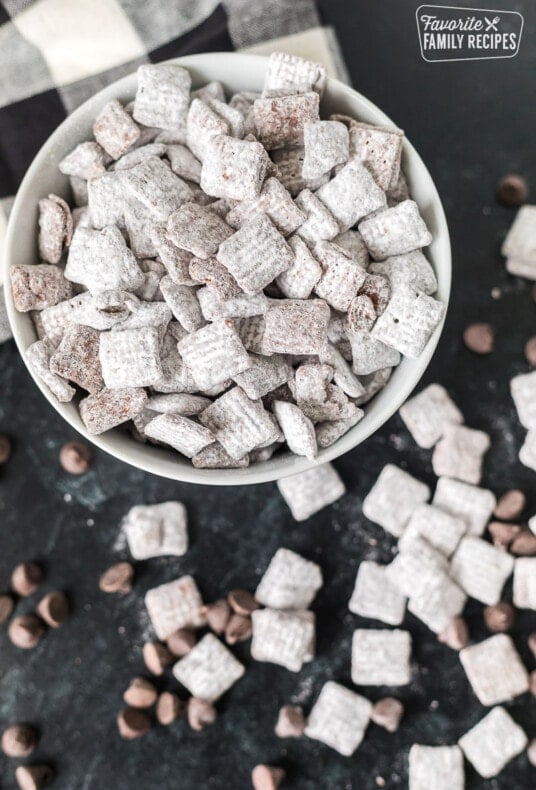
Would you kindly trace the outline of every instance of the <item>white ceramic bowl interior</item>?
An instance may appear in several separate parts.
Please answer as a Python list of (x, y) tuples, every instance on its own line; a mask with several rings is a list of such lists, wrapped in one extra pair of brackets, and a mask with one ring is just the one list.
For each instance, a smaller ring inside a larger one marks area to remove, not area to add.
[[(320, 451), (315, 462), (286, 453), (259, 464), (236, 470), (196, 470), (190, 462), (171, 450), (137, 442), (127, 432), (117, 429), (98, 436), (88, 435), (74, 403), (58, 403), (48, 389), (38, 378), (33, 378), (43, 394), (64, 419), (89, 441), (119, 459), (147, 472), (179, 481), (216, 485), (238, 485), (270, 481), (301, 472), (340, 456), (364, 441), (386, 422), (407, 398), (423, 374), (434, 352), (441, 333), (442, 324), (436, 330), (420, 358), (413, 360), (404, 357), (385, 388), (365, 407), (365, 418), (330, 447)], [(36, 228), (38, 200), (52, 192), (70, 200), (69, 180), (57, 170), (59, 161), (80, 142), (91, 139), (93, 121), (104, 104), (115, 97), (125, 103), (132, 100), (136, 91), (136, 74), (132, 73), (102, 90), (82, 105), (60, 125), (37, 154), (20, 187), (12, 210), (7, 233), (4, 278), (8, 312), (15, 340), (24, 360), (26, 348), (37, 339), (30, 315), (17, 312), (14, 307), (9, 282), (8, 270), (13, 265), (37, 262)], [(451, 279), (451, 258), (448, 228), (439, 196), (428, 170), (411, 144), (405, 139), (403, 153), (403, 165), (412, 193), (433, 236), (433, 241), (427, 251), (438, 278), (438, 297), (446, 306), (449, 298)], [(172, 61), (190, 70), (194, 89), (212, 80), (220, 80), (229, 94), (243, 90), (258, 91), (262, 89), (267, 61), (266, 57), (233, 53), (209, 53), (183, 57)], [(333, 112), (345, 113), (365, 122), (393, 126), (393, 122), (373, 104), (353, 89), (334, 79), (329, 79), (321, 104), (322, 118)]]

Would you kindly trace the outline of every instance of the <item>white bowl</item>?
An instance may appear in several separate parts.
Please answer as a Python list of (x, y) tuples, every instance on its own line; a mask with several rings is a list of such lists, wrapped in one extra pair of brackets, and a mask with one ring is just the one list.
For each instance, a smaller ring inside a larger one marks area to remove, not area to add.
[[(266, 462), (235, 470), (199, 470), (192, 467), (190, 461), (170, 450), (138, 442), (119, 428), (97, 436), (89, 435), (74, 403), (58, 403), (44, 384), (30, 372), (43, 394), (63, 418), (89, 441), (119, 459), (145, 471), (174, 480), (213, 485), (239, 485), (271, 481), (307, 470), (338, 457), (363, 442), (382, 426), (405, 401), (422, 376), (435, 350), (442, 328), (442, 323), (434, 333), (421, 356), (415, 360), (404, 358), (385, 387), (366, 407), (365, 417), (332, 446), (319, 452), (315, 462), (287, 453), (278, 455)], [(37, 339), (30, 315), (15, 311), (10, 287), (9, 268), (14, 265), (37, 262), (36, 232), (38, 200), (52, 192), (69, 199), (69, 180), (57, 170), (59, 161), (80, 142), (91, 139), (93, 121), (104, 104), (114, 98), (126, 103), (134, 99), (137, 75), (133, 73), (108, 86), (83, 104), (60, 125), (39, 151), (20, 186), (12, 211), (7, 232), (4, 278), (8, 313), (15, 340), (24, 360), (26, 348)], [(433, 241), (427, 251), (438, 278), (438, 298), (447, 306), (451, 281), (451, 258), (448, 228), (440, 199), (429, 172), (411, 144), (404, 140), (403, 164), (411, 192), (433, 236)], [(212, 80), (220, 80), (230, 94), (242, 90), (261, 91), (267, 63), (266, 57), (233, 53), (207, 53), (170, 60), (190, 70), (194, 89)], [(344, 113), (369, 123), (394, 126), (393, 122), (372, 103), (353, 89), (334, 79), (329, 80), (320, 106), (324, 117), (333, 112)]]

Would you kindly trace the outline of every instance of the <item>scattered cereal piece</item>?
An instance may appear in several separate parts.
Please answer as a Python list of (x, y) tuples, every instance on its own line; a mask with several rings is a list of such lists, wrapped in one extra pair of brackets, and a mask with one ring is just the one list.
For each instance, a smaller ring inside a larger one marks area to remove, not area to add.
[(467, 534), (479, 536), (483, 533), (496, 504), (496, 498), (491, 491), (453, 479), (441, 476), (437, 484), (432, 504), (448, 513), (464, 520), (467, 526)]
[(202, 613), (202, 600), (194, 579), (189, 574), (180, 578), (149, 590), (145, 596), (145, 603), (158, 639), (164, 640), (179, 628), (188, 627), (197, 627), (203, 624), (204, 620)]
[(363, 502), (363, 513), (368, 518), (396, 536), (401, 536), (411, 516), (419, 504), (427, 502), (430, 496), (430, 489), (426, 485), (392, 464), (388, 464), (383, 469), (375, 484)]
[(131, 508), (125, 517), (124, 528), (130, 551), (134, 559), (141, 560), (157, 556), (182, 556), (188, 548), (187, 521), (186, 507), (180, 502), (169, 501), (153, 505), (142, 505)]
[(362, 741), (371, 716), (372, 704), (364, 697), (334, 682), (330, 681), (324, 685), (317, 700), (310, 713), (304, 734), (309, 737), (320, 741), (344, 756), (351, 756)]
[(284, 667), (290, 671), (299, 672), (304, 662), (311, 661), (314, 655), (315, 637), (315, 616), (313, 612), (303, 610), (281, 611), (269, 608), (265, 608), (253, 612), (251, 617), (253, 628), (251, 651), (252, 658), (258, 661), (274, 663)]
[(477, 644), (467, 647), (460, 651), (460, 659), (474, 692), (482, 705), (491, 706), (511, 699), (529, 690), (529, 677), (511, 638), (505, 634), (497, 634)]
[(462, 587), (468, 595), (488, 605), (495, 604), (500, 600), (503, 587), (513, 570), (514, 562), (512, 557), (481, 539), (473, 536), (469, 536), (462, 539), (452, 558), (450, 571), (453, 579)]
[(490, 778), (498, 775), (508, 762), (523, 751), (527, 745), (528, 740), (522, 728), (515, 723), (507, 711), (500, 706), (491, 711), (464, 735), (460, 738), (458, 742), (467, 759), (481, 776), (485, 778)]
[(514, 565), (513, 600), (515, 606), (519, 608), (536, 610), (536, 558), (532, 557), (516, 558)]
[(411, 676), (410, 664), (411, 648), (411, 637), (409, 632), (397, 629), (391, 631), (386, 629), (356, 629), (354, 633), (352, 643), (352, 660), (351, 673), (352, 681), (357, 685), (381, 685), (396, 686), (409, 684)]
[(215, 702), (238, 680), (242, 677), (245, 671), (244, 667), (214, 635), (206, 634), (188, 654), (175, 664), (173, 671), (175, 678), (191, 692), (194, 697), (210, 702)]
[(432, 465), (436, 475), (460, 479), (464, 482), (477, 485), (481, 479), (482, 457), (491, 445), (489, 435), (481, 431), (474, 430), (462, 425), (451, 425), (444, 427), (443, 437), (436, 444), (432, 458)]
[(463, 757), (462, 752), (458, 746), (426, 746), (415, 743), (411, 748), (409, 754), (409, 790), (460, 790), (464, 790), (465, 784)]
[(447, 557), (451, 556), (457, 547), (460, 540), (467, 530), (467, 525), (462, 519), (445, 512), (439, 508), (429, 504), (421, 504), (414, 510), (399, 542), (399, 549), (401, 550), (411, 546), (411, 542), (417, 538), (423, 538), (428, 543)]
[(416, 586), (415, 592), (410, 592), (407, 587), (405, 591), (409, 594), (408, 611), (423, 622), (436, 634), (443, 633), (455, 617), (460, 615), (466, 603), (467, 597), (463, 591), (450, 577), (443, 569), (429, 576), (425, 574)]
[(536, 279), (536, 243), (535, 226), (536, 206), (526, 205), (520, 208), (512, 225), (503, 243), (501, 253), (507, 258), (506, 267), (511, 274), (532, 280)]
[(299, 474), (279, 480), (277, 484), (280, 492), (290, 509), (293, 517), (296, 521), (303, 521), (337, 500), (346, 493), (346, 488), (333, 466), (328, 463)]
[(272, 558), (255, 592), (255, 599), (260, 603), (271, 608), (283, 610), (290, 609), (296, 610), (307, 609), (322, 585), (322, 575), (320, 567), (316, 564), (305, 559), (298, 554), (288, 549), (280, 548)]
[(453, 424), (458, 425), (463, 423), (463, 416), (444, 388), (438, 384), (431, 384), (407, 402), (400, 409), (400, 416), (416, 442), (419, 446), (428, 449), (434, 446), (443, 435), (446, 426)]
[(363, 617), (373, 618), (392, 625), (400, 625), (404, 617), (406, 605), (406, 598), (395, 585), (390, 582), (385, 572), (386, 567), (371, 561), (362, 561), (359, 566), (354, 589), (349, 604), (350, 611)]
[(536, 428), (536, 371), (530, 373), (518, 375), (511, 380), (510, 385), (511, 392), (517, 411), (520, 422), (525, 428), (530, 429)]
[(520, 449), (519, 456), (520, 461), (526, 466), (536, 471), (536, 429), (527, 431), (524, 443)]

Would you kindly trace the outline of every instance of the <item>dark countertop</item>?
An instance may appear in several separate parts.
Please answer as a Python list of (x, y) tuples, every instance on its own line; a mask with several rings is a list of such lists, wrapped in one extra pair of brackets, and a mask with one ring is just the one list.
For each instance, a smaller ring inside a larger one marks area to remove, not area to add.
[[(393, 693), (407, 705), (402, 728), (393, 736), (373, 725), (353, 758), (344, 758), (313, 740), (280, 741), (272, 734), (279, 707), (295, 697), (308, 709), (325, 680), (334, 679), (350, 685), (350, 640), (355, 626), (376, 624), (350, 614), (347, 608), (358, 564), (363, 558), (390, 561), (393, 542), (382, 529), (363, 518), (360, 504), (386, 462), (395, 462), (432, 485), (431, 453), (417, 448), (397, 415), (372, 439), (334, 463), (349, 489), (345, 498), (304, 523), (294, 523), (274, 484), (226, 489), (184, 486), (138, 472), (99, 452), (91, 472), (77, 479), (60, 471), (58, 448), (74, 436), (31, 383), (12, 341), (0, 347), (0, 430), (14, 437), (14, 457), (0, 473), (0, 588), (7, 588), (11, 569), (18, 561), (40, 559), (48, 571), (44, 589), (67, 589), (73, 603), (73, 617), (59, 632), (50, 632), (37, 649), (23, 654), (9, 644), (4, 625), (0, 630), (0, 728), (13, 719), (35, 722), (42, 734), (35, 760), (49, 760), (58, 768), (57, 790), (214, 788), (232, 790), (248, 789), (250, 769), (258, 762), (281, 764), (289, 771), (286, 786), (298, 790), (374, 790), (381, 775), (387, 788), (407, 787), (407, 751), (412, 743), (451, 744), (486, 713), (470, 690), (456, 653), (437, 643), (432, 633), (410, 615), (403, 624), (413, 633), (413, 683)], [(455, 282), (445, 332), (423, 384), (438, 380), (450, 390), (470, 426), (488, 431), (494, 443), (486, 458), (483, 483), (498, 493), (514, 485), (528, 493), (528, 516), (536, 511), (535, 474), (516, 460), (523, 436), (508, 392), (509, 378), (527, 369), (522, 346), (535, 331), (535, 311), (530, 284), (507, 276), (498, 249), (514, 213), (493, 203), (496, 179), (509, 170), (526, 174), (536, 192), (533, 135), (536, 124), (534, 89), (536, 6), (528, 0), (498, 4), (525, 13), (525, 30), (518, 58), (474, 63), (426, 64), (420, 57), (415, 20), (416, 0), (323, 0), (324, 14), (337, 29), (354, 85), (389, 114), (404, 129), (428, 165), (444, 202), (452, 237)], [(134, 744), (120, 741), (114, 724), (123, 691), (132, 675), (143, 673), (141, 650), (147, 625), (142, 596), (147, 589), (186, 572), (194, 573), (206, 601), (236, 586), (254, 588), (271, 555), (283, 544), (321, 563), (326, 583), (313, 605), (318, 617), (318, 657), (297, 675), (275, 666), (252, 663), (243, 644), (235, 652), (249, 667), (246, 677), (221, 700), (217, 724), (202, 734), (193, 733), (182, 720), (167, 729), (157, 727)], [(96, 583), (102, 570), (125, 553), (116, 543), (121, 518), (133, 504), (181, 499), (189, 510), (191, 548), (184, 558), (138, 562), (134, 593), (122, 598), (100, 594)], [(483, 781), (467, 766), (467, 785), (470, 790), (527, 790), (534, 785), (534, 770), (522, 754), (494, 780)], [(460, 343), (466, 322), (490, 320), (496, 328), (496, 350), (489, 357), (475, 358)], [(528, 632), (536, 629), (534, 613), (519, 613), (512, 635), (529, 669), (535, 668), (525, 643)], [(506, 707), (533, 738), (536, 724), (524, 697)], [(485, 638), (480, 605), (473, 601), (466, 608), (472, 639)], [(0, 787), (12, 789), (14, 762), (0, 756)], [(361, 689), (372, 700), (384, 696), (387, 690)], [(32, 610), (34, 598), (20, 603), (20, 611)], [(500, 299), (492, 299), (491, 288), (500, 288)]]

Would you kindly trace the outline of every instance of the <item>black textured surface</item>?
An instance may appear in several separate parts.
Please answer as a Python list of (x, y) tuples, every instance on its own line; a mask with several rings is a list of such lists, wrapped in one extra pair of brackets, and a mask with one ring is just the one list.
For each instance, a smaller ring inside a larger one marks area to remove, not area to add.
[[(5, 625), (0, 628), (0, 726), (20, 719), (36, 723), (42, 735), (34, 759), (52, 761), (59, 773), (53, 787), (64, 790), (212, 788), (236, 790), (248, 789), (250, 769), (259, 761), (281, 764), (289, 771), (286, 787), (298, 790), (373, 790), (382, 776), (388, 789), (407, 786), (407, 751), (411, 743), (450, 744), (486, 713), (470, 691), (456, 653), (437, 643), (433, 635), (410, 615), (405, 623), (413, 635), (413, 681), (410, 687), (392, 691), (406, 703), (407, 713), (400, 731), (392, 736), (373, 725), (353, 758), (344, 758), (312, 740), (280, 741), (272, 734), (279, 707), (294, 698), (308, 709), (325, 680), (334, 679), (350, 685), (350, 639), (355, 626), (377, 624), (351, 615), (346, 606), (361, 559), (389, 560), (394, 542), (361, 515), (361, 502), (385, 463), (394, 461), (433, 485), (429, 452), (418, 449), (396, 416), (373, 438), (335, 463), (349, 490), (344, 499), (302, 524), (294, 523), (274, 484), (223, 490), (180, 485), (140, 473), (100, 453), (88, 475), (76, 479), (62, 472), (57, 461), (59, 446), (74, 436), (32, 385), (12, 342), (0, 347), (0, 430), (14, 437), (14, 458), (0, 473), (0, 588), (7, 588), (11, 567), (20, 560), (42, 560), (48, 574), (43, 590), (64, 588), (72, 598), (73, 616), (60, 631), (49, 633), (38, 649), (24, 653), (9, 645)], [(499, 492), (513, 485), (523, 488), (528, 496), (528, 516), (536, 511), (535, 475), (516, 460), (523, 436), (508, 394), (508, 380), (526, 368), (522, 345), (535, 331), (535, 308), (528, 283), (507, 276), (498, 249), (514, 213), (493, 203), (496, 179), (508, 170), (526, 173), (536, 191), (532, 135), (536, 125), (536, 106), (533, 100), (536, 8), (532, 2), (499, 4), (525, 13), (525, 31), (519, 56), (515, 60), (472, 63), (425, 64), (420, 58), (414, 13), (418, 2), (394, 0), (324, 1), (324, 13), (337, 29), (355, 86), (403, 127), (428, 164), (443, 199), (451, 231), (454, 261), (454, 288), (444, 336), (423, 383), (439, 381), (448, 387), (470, 425), (490, 432), (494, 444), (485, 461), (484, 484)], [(246, 676), (220, 701), (217, 725), (202, 734), (193, 733), (182, 720), (167, 729), (157, 727), (136, 743), (121, 742), (114, 721), (130, 676), (142, 672), (141, 647), (148, 628), (142, 598), (146, 589), (189, 571), (194, 574), (207, 601), (238, 585), (253, 589), (274, 550), (283, 544), (321, 563), (326, 583), (313, 605), (318, 617), (318, 657), (297, 676), (279, 667), (251, 663), (244, 645), (234, 652), (249, 666)], [(189, 509), (191, 548), (185, 557), (137, 563), (134, 593), (122, 598), (100, 594), (96, 583), (102, 570), (125, 553), (117, 542), (120, 519), (132, 504), (156, 502), (172, 498), (182, 499)], [(528, 790), (535, 785), (535, 772), (522, 754), (497, 779), (485, 782), (467, 767), (469, 790)], [(497, 329), (496, 351), (487, 358), (476, 358), (461, 346), (462, 327), (472, 320), (490, 320)], [(536, 628), (534, 615), (520, 613), (512, 634), (530, 670), (535, 667), (526, 647), (526, 635)], [(534, 708), (525, 696), (507, 707), (532, 738), (536, 735)], [(466, 610), (473, 640), (485, 637), (480, 605), (472, 601)], [(0, 787), (14, 788), (14, 762), (0, 756)], [(390, 689), (358, 689), (374, 700)], [(36, 597), (20, 603), (18, 612), (33, 610)], [(491, 297), (493, 287), (502, 291), (499, 300)]]

